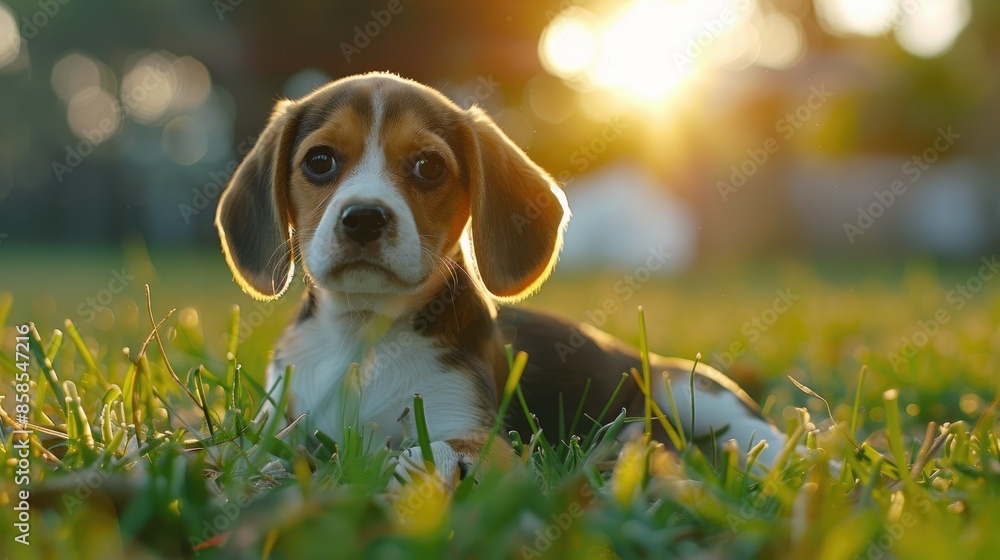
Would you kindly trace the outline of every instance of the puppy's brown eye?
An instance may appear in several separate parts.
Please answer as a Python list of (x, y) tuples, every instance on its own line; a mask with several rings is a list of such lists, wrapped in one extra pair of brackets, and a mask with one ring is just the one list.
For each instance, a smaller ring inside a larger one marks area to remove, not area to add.
[(442, 157), (437, 154), (429, 153), (420, 155), (415, 162), (412, 171), (412, 175), (414, 179), (420, 186), (427, 187), (432, 187), (440, 184), (444, 181), (446, 173), (446, 166)]
[(326, 146), (317, 146), (312, 148), (307, 152), (302, 165), (303, 171), (310, 179), (318, 181), (326, 181), (333, 177), (338, 171), (338, 166), (333, 149)]

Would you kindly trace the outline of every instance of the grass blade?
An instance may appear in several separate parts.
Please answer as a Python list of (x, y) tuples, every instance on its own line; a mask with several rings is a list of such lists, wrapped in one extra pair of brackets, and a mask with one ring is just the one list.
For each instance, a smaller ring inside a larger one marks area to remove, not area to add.
[[(687, 447), (687, 442), (682, 425), (678, 409), (676, 403), (669, 374), (667, 372), (663, 372), (664, 383), (672, 416), (676, 430), (672, 430), (678, 437), (675, 443), (680, 451), (684, 451)], [(652, 397), (647, 393), (647, 399), (652, 403)], [(658, 406), (654, 401), (652, 405), (658, 409)], [(662, 410), (659, 414), (662, 414)]]
[[(493, 442), (504, 422), (505, 417), (515, 391), (520, 399), (531, 426), (533, 433), (537, 431), (522, 395), (520, 391), (519, 382), (527, 363), (528, 355), (524, 352), (518, 352), (513, 358), (508, 360), (510, 367), (510, 372), (506, 381), (503, 394), (495, 423), (487, 437), (479, 457), (467, 478), (474, 481), (483, 460), (487, 458)], [(508, 345), (508, 356), (510, 356), (510, 349)], [(463, 493), (469, 491), (464, 489)]]
[(594, 437), (602, 427), (602, 423), (604, 418), (607, 414), (622, 388), (629, 377), (629, 373), (623, 371), (619, 382), (615, 389), (612, 393), (598, 417), (594, 419), (594, 424), (589, 433), (582, 446), (585, 449), (589, 449)]
[(64, 321), (64, 326), (66, 333), (75, 346), (89, 373), (96, 378), (103, 388), (108, 388), (109, 384), (100, 371), (93, 356), (83, 340), (76, 326), (69, 318)]
[(883, 399), (885, 411), (887, 436), (890, 448), (901, 479), (908, 490), (917, 490), (910, 474), (904, 448), (898, 404), (898, 389), (891, 389), (883, 392)]
[(569, 432), (570, 436), (575, 435), (579, 420), (582, 416), (584, 405), (588, 395), (591, 384), (591, 379), (588, 378), (584, 387), (581, 398), (579, 402), (570, 427)]
[(45, 351), (45, 356), (50, 362), (54, 362), (55, 359), (58, 352), (61, 347), (63, 339), (63, 334), (59, 329), (54, 329), (48, 346)]
[(198, 403), (204, 415), (210, 436), (215, 436), (215, 431), (208, 406), (206, 393), (204, 385), (204, 378), (203, 374), (204, 370), (204, 366), (199, 366), (195, 373), (196, 381), (196, 390), (198, 397)]
[(231, 408), (237, 408), (238, 401), (235, 394), (237, 391), (236, 381), (237, 361), (238, 338), (240, 318), (240, 306), (234, 305), (230, 315), (225, 336), (226, 377), (225, 378), (227, 387), (231, 387), (233, 393), (230, 399), (231, 403)]
[[(695, 390), (694, 383), (697, 367), (702, 358), (700, 351), (696, 355), (689, 379), (689, 389), (690, 399), (691, 415), (690, 429), (691, 431), (689, 441), (694, 441), (695, 437), (694, 429), (695, 431)], [(715, 449), (714, 444), (712, 449)]]
[(44, 377), (48, 382), (66, 418), (69, 418), (69, 412), (66, 406), (66, 394), (54, 370), (52, 362), (43, 350), (44, 345), (34, 323), (30, 323), (30, 335), (32, 339), (31, 348), (37, 358)]
[(422, 395), (418, 394), (414, 395), (413, 399), (416, 429), (417, 429), (418, 443), (425, 463), (428, 467), (429, 471), (433, 472), (435, 463), (434, 462), (426, 420)]
[(639, 305), (638, 310), (639, 332), (639, 348), (641, 357), (643, 392), (645, 398), (644, 403), (644, 440), (647, 445), (650, 440), (652, 429), (652, 405), (649, 354), (643, 307)]
[(852, 410), (851, 421), (849, 429), (850, 433), (853, 438), (857, 437), (856, 431), (859, 425), (861, 405), (863, 394), (863, 389), (868, 369), (867, 365), (863, 365), (861, 369)]
[[(125, 376), (125, 382), (122, 389), (123, 393), (124, 412), (126, 415), (121, 421), (128, 422), (130, 418), (134, 428), (138, 429), (138, 411), (134, 409), (136, 400), (134, 397), (137, 373), (137, 365), (129, 360), (130, 364)], [(124, 348), (124, 352), (127, 358), (130, 353), (128, 348)]]
[(238, 363), (233, 369), (232, 377), (231, 400), (231, 408), (236, 410), (241, 408), (242, 400), (242, 393), (241, 389), (242, 385), (242, 376), (241, 372), (242, 368)]
[[(675, 447), (682, 451), (687, 448), (683, 436), (683, 430), (676, 429), (669, 422), (657, 403), (650, 398), (653, 410), (657, 419)], [(645, 396), (649, 398), (646, 388), (643, 385), (643, 380), (638, 372), (634, 367), (631, 371), (632, 376)], [(664, 382), (669, 389), (669, 377), (664, 371)], [(675, 414), (677, 425), (680, 426), (679, 419), (679, 415)], [(676, 414), (676, 405), (674, 408)]]

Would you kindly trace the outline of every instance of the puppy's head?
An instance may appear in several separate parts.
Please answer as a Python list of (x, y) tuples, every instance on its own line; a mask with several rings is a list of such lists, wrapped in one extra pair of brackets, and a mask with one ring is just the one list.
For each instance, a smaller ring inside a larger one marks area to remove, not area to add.
[(431, 88), (386, 74), (371, 74), (338, 80), (300, 100), (279, 102), (260, 138), (236, 172), (220, 202), (216, 219), (227, 261), (245, 292), (264, 300), (280, 296), (292, 279), (296, 255), (316, 286), (332, 291), (354, 294), (413, 295), (444, 277), (446, 259), (461, 257), (464, 244), (469, 263), (485, 288), (499, 300), (515, 300), (534, 290), (550, 272), (561, 244), (561, 232), (570, 216), (561, 190), (477, 108), (464, 111)]

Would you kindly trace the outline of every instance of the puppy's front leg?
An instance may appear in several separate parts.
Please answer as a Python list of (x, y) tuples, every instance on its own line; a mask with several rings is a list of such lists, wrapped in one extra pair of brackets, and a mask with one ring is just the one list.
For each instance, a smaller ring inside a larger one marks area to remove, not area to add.
[[(465, 437), (431, 442), (430, 446), (434, 462), (434, 473), (442, 482), (453, 488), (470, 473), (477, 461), (483, 460), (480, 469), (487, 469), (492, 467), (507, 468), (513, 463), (514, 453), (508, 442), (500, 435), (495, 436), (484, 456), (483, 452), (488, 437), (488, 433), (478, 433)], [(395, 468), (394, 477), (390, 484), (390, 488), (398, 488), (400, 484), (412, 482), (414, 472), (427, 473), (428, 469), (419, 445), (402, 451)]]

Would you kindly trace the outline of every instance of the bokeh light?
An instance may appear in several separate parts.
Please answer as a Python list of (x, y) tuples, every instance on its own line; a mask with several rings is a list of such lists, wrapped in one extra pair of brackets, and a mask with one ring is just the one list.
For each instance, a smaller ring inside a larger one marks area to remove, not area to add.
[(553, 124), (562, 122), (571, 117), (574, 111), (573, 105), (565, 102), (565, 87), (555, 78), (546, 74), (538, 74), (527, 83), (525, 92), (527, 104), (536, 116), (545, 121)]
[(905, 15), (895, 31), (895, 38), (902, 48), (914, 55), (926, 58), (936, 57), (946, 52), (969, 23), (971, 16), (971, 6), (969, 0), (924, 0), (916, 11)]
[(10, 9), (5, 3), (0, 2), (0, 69), (15, 61), (20, 53), (21, 41), (20, 33), (18, 29), (16, 17)]
[(825, 23), (832, 31), (844, 34), (854, 34), (868, 36), (880, 36), (891, 30), (894, 20), (900, 9), (900, 0), (815, 0), (815, 7), (821, 22)]
[(189, 115), (183, 115), (174, 118), (165, 125), (162, 137), (162, 146), (164, 151), (171, 160), (182, 165), (191, 165), (202, 159), (208, 151), (208, 132), (204, 123)]
[(102, 87), (101, 68), (96, 60), (84, 54), (73, 52), (61, 58), (54, 64), (51, 76), (51, 84), (56, 94), (64, 103), (68, 103), (76, 96), (85, 91), (92, 91)]
[(102, 88), (94, 86), (80, 91), (70, 99), (67, 109), (67, 123), (69, 128), (75, 136), (96, 146), (115, 136), (121, 129), (121, 120), (120, 107), (114, 96)]
[(805, 51), (804, 37), (800, 25), (794, 18), (778, 13), (771, 13), (761, 17), (760, 50), (756, 59), (756, 63), (762, 66), (778, 69), (788, 68), (800, 60)]
[(761, 49), (761, 37), (757, 27), (748, 23), (734, 28), (725, 41), (720, 42), (710, 54), (712, 64), (716, 67), (734, 71), (744, 69), (758, 62)]
[(183, 56), (176, 59), (171, 65), (176, 81), (176, 91), (173, 96), (172, 103), (172, 108), (177, 111), (185, 111), (199, 107), (208, 99), (212, 85), (210, 74), (206, 67), (196, 58), (189, 56)]
[(508, 108), (498, 112), (494, 117), (497, 124), (510, 138), (513, 142), (522, 148), (526, 149), (530, 144), (534, 134), (534, 127), (530, 119), (522, 111), (512, 108)]
[[(221, 125), (219, 103), (207, 103), (214, 98), (211, 74), (202, 62), (191, 56), (177, 57), (166, 51), (139, 53), (130, 64), (119, 89), (115, 73), (102, 61), (81, 52), (71, 52), (60, 57), (53, 66), (50, 79), (53, 91), (66, 105), (68, 126), (75, 136), (96, 146), (117, 135), (123, 128), (125, 118), (129, 117), (145, 125), (163, 125), (160, 143), (161, 153), (176, 163), (189, 166), (208, 156), (213, 142), (219, 143), (218, 133), (229, 129), (223, 125), (217, 132), (210, 129)], [(148, 150), (135, 150), (155, 159), (155, 155)]]
[(591, 64), (597, 54), (597, 39), (589, 13), (582, 9), (573, 7), (559, 14), (543, 32), (539, 47), (541, 61), (546, 70), (556, 76), (567, 79), (579, 78)]
[(880, 36), (892, 31), (900, 46), (913, 55), (928, 58), (939, 56), (948, 50), (967, 25), (971, 17), (971, 5), (969, 0), (815, 0), (816, 9), (822, 23), (835, 33), (868, 36)]
[(133, 119), (145, 124), (152, 124), (164, 117), (171, 105), (177, 89), (177, 82), (173, 64), (174, 57), (161, 51), (141, 57), (126, 73), (122, 81), (121, 98)]

